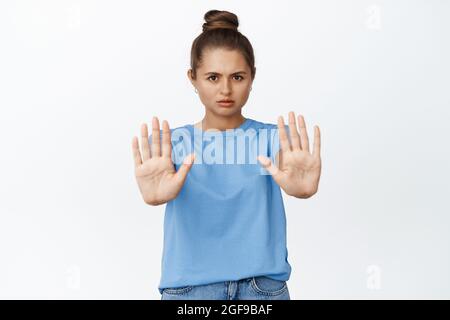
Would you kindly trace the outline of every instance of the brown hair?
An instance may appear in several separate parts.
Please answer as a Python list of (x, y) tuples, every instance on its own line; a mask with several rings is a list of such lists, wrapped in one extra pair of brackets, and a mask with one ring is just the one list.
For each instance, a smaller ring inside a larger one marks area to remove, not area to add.
[(192, 77), (196, 79), (196, 70), (202, 62), (202, 54), (205, 49), (218, 48), (225, 48), (231, 50), (239, 50), (245, 59), (250, 68), (252, 80), (254, 77), (256, 72), (253, 48), (249, 40), (242, 34), (238, 30), (239, 23), (236, 15), (228, 11), (210, 10), (204, 16), (205, 23), (203, 25), (203, 31), (193, 42), (191, 50), (191, 61)]

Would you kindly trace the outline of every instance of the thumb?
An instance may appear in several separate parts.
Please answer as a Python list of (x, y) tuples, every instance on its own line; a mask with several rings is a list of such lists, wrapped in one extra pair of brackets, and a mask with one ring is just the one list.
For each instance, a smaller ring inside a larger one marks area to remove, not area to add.
[(192, 153), (188, 155), (183, 159), (183, 163), (178, 170), (176, 174), (177, 179), (181, 180), (182, 185), (183, 184), (186, 178), (186, 177), (192, 166), (194, 161), (195, 161), (195, 153)]
[(270, 159), (264, 156), (260, 155), (257, 158), (261, 165), (273, 176), (277, 176), (279, 172), (279, 171), (278, 167), (274, 165)]

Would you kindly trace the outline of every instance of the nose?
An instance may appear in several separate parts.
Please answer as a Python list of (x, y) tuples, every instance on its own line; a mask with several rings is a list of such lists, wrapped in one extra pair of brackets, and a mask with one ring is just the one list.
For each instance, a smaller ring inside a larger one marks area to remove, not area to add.
[(229, 95), (231, 92), (231, 84), (228, 79), (225, 79), (222, 84), (221, 89), (221, 94), (225, 95)]

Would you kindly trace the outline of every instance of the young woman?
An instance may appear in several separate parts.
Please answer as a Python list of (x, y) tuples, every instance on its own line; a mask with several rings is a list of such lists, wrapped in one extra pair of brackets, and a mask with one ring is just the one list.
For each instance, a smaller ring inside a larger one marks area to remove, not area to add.
[(238, 18), (234, 13), (212, 10), (206, 13), (202, 33), (193, 41), (191, 53), (191, 67), (188, 71), (188, 76), (205, 108), (205, 115), (201, 121), (171, 130), (167, 121), (163, 121), (161, 131), (158, 118), (153, 117), (151, 137), (145, 123), (141, 127), (141, 152), (137, 137), (133, 137), (132, 146), (137, 184), (145, 202), (150, 205), (166, 204), (164, 227), (164, 240), (161, 281), (158, 288), (162, 299), (283, 299), (290, 300), (287, 284), (291, 272), (286, 243), (286, 220), (281, 189), (287, 194), (299, 198), (309, 198), (318, 191), (321, 168), (319, 127), (314, 128), (314, 148), (311, 154), (304, 119), (298, 115), (298, 131), (295, 114), (290, 111), (288, 127), (280, 115), (277, 125), (257, 121), (243, 116), (242, 109), (248, 98), (255, 75), (254, 54), (249, 40), (238, 31)]

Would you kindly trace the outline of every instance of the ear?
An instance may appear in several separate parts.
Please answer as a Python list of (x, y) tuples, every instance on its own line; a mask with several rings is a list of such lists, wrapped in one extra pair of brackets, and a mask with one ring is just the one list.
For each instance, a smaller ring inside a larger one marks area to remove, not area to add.
[(193, 75), (191, 67), (189, 70), (188, 68), (187, 74), (188, 78), (193, 85), (194, 85), (194, 81), (196, 80), (193, 79)]

